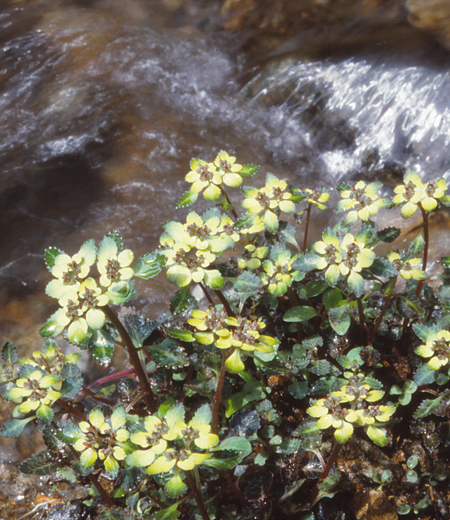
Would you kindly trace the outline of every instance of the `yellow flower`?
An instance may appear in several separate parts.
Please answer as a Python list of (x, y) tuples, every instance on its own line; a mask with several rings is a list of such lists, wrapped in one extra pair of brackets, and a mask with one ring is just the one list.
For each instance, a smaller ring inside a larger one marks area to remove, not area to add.
[(100, 284), (104, 287), (109, 287), (114, 282), (118, 282), (122, 280), (130, 280), (133, 276), (133, 269), (129, 267), (133, 260), (134, 256), (133, 252), (129, 249), (119, 252), (116, 242), (111, 237), (107, 236), (101, 241), (98, 254), (97, 267), (100, 274)]
[(407, 280), (412, 278), (416, 280), (421, 280), (426, 278), (427, 276), (426, 272), (416, 267), (422, 264), (422, 260), (418, 258), (411, 258), (403, 260), (398, 252), (389, 252), (387, 255), (387, 259), (391, 262), (398, 271), (401, 277)]
[(325, 278), (330, 285), (336, 285), (340, 275), (339, 264), (342, 262), (340, 241), (338, 237), (333, 234), (329, 229), (326, 229), (322, 236), (323, 240), (315, 243), (312, 247), (314, 251), (321, 255), (316, 265), (317, 269), (322, 270), (326, 269), (325, 274)]
[(343, 199), (338, 203), (337, 212), (353, 209), (347, 214), (346, 223), (351, 224), (355, 223), (359, 217), (363, 221), (367, 221), (372, 215), (376, 215), (380, 208), (387, 207), (390, 203), (385, 199), (380, 199), (378, 193), (382, 186), (381, 183), (371, 183), (367, 185), (364, 181), (358, 181), (351, 189), (343, 190), (340, 194)]
[(375, 254), (372, 250), (365, 247), (365, 241), (357, 236), (355, 237), (348, 232), (341, 241), (341, 250), (342, 260), (339, 266), (340, 273), (347, 278), (347, 283), (356, 296), (361, 296), (363, 290), (364, 282), (362, 276), (359, 274), (363, 268), (370, 267), (375, 259)]
[(201, 343), (207, 345), (212, 344), (217, 339), (229, 336), (230, 332), (226, 327), (225, 318), (228, 316), (224, 309), (220, 309), (216, 307), (209, 307), (207, 311), (195, 310), (192, 311), (192, 318), (188, 319), (188, 323), (197, 329), (199, 332), (194, 333), (195, 339)]
[(421, 201), (424, 187), (419, 176), (411, 170), (408, 170), (404, 177), (404, 184), (396, 187), (393, 191), (397, 194), (393, 199), (393, 203), (397, 205), (405, 203), (401, 210), (401, 214), (404, 218), (408, 218), (417, 210), (419, 202)]
[(331, 194), (323, 189), (318, 189), (320, 190), (314, 189), (315, 190), (309, 189), (305, 189), (304, 191), (307, 195), (305, 200), (309, 204), (315, 205), (322, 211), (326, 209), (325, 202), (327, 202)]
[(447, 186), (444, 180), (442, 178), (437, 181), (433, 182), (429, 182), (424, 185), (423, 192), (423, 197), (421, 201), (422, 208), (428, 212), (433, 211), (437, 206), (439, 198), (440, 199), (444, 196)]
[(416, 348), (415, 352), (425, 358), (431, 357), (427, 364), (432, 370), (437, 370), (449, 363), (450, 353), (450, 332), (446, 330), (442, 330), (438, 332), (430, 334), (426, 343)]

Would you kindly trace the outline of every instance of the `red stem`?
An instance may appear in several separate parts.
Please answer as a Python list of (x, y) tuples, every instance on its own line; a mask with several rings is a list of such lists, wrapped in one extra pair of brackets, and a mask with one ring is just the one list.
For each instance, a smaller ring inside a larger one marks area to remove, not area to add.
[(226, 357), (224, 352), (222, 352), (223, 359), (221, 369), (219, 375), (214, 401), (212, 412), (211, 432), (217, 435), (219, 426), (219, 414), (221, 398), (221, 393), (223, 385), (225, 379), (226, 369), (225, 360), (226, 362)]

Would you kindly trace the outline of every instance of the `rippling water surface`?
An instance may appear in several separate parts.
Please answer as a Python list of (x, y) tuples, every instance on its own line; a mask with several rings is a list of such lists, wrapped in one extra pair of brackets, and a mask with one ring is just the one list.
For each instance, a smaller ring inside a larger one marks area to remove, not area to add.
[[(13, 1), (0, 8), (0, 293), (1, 299), (0, 332), (3, 338), (34, 348), (42, 343), (35, 332), (54, 309), (54, 302), (42, 294), (50, 275), (43, 266), (42, 252), (51, 245), (73, 254), (83, 241), (91, 237), (98, 239), (111, 229), (118, 229), (138, 256), (156, 247), (163, 221), (176, 218), (174, 205), (186, 188), (183, 179), (192, 156), (212, 159), (221, 148), (235, 154), (241, 162), (254, 162), (291, 181), (311, 185), (333, 184), (339, 178), (360, 172), (369, 179), (394, 165), (413, 166), (421, 172), (448, 175), (450, 168), (446, 151), (450, 134), (449, 93), (449, 58), (446, 51), (432, 47), (411, 53), (405, 48), (378, 55), (372, 51), (309, 60), (299, 49), (287, 57), (267, 61), (253, 57), (257, 67), (249, 69), (237, 37), (206, 29), (204, 23), (176, 23), (153, 3), (128, 0), (120, 3), (105, 0), (87, 8), (88, 2), (45, 1), (27, 7)], [(172, 290), (162, 279), (142, 285), (143, 297), (138, 303), (154, 319)]]

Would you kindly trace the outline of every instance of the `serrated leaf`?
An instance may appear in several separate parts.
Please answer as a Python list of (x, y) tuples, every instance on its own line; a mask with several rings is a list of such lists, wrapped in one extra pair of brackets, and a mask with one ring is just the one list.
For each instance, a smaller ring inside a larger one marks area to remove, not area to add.
[(249, 438), (257, 432), (261, 426), (260, 418), (258, 413), (254, 410), (243, 410), (242, 412), (236, 413), (232, 416), (229, 424), (231, 429), (240, 437)]
[(414, 377), (414, 381), (417, 386), (421, 386), (430, 384), (435, 381), (435, 371), (430, 368), (425, 364), (418, 369)]
[(441, 330), (440, 329), (440, 328), (435, 325), (428, 325), (416, 323), (412, 327), (415, 333), (422, 341), (426, 343), (428, 341), (429, 337), (434, 335)]
[(56, 431), (52, 424), (47, 423), (42, 427), (43, 434), (43, 438), (44, 442), (48, 449), (54, 452), (61, 449), (66, 445), (62, 441), (58, 439)]
[(386, 243), (391, 243), (397, 239), (400, 235), (401, 234), (401, 230), (397, 228), (391, 227), (390, 228), (386, 228), (380, 231), (378, 231), (377, 236), (378, 241)]
[(283, 320), (286, 322), (300, 322), (307, 321), (311, 319), (317, 315), (316, 311), (313, 307), (307, 306), (296, 306), (288, 310), (283, 316)]
[(9, 365), (12, 365), (17, 361), (18, 357), (17, 351), (14, 345), (11, 341), (8, 341), (3, 345), (2, 350), (2, 358), (5, 363)]
[(398, 272), (394, 265), (390, 261), (386, 259), (380, 258), (375, 258), (372, 264), (369, 268), (369, 271), (376, 276), (389, 278), (398, 274)]
[(233, 436), (225, 439), (216, 447), (212, 450), (213, 452), (229, 450), (241, 453), (240, 454), (241, 458), (244, 458), (249, 455), (252, 451), (252, 447), (250, 442), (245, 438), (238, 436)]
[(237, 172), (240, 176), (244, 178), (248, 178), (252, 176), (258, 171), (259, 167), (258, 165), (252, 164), (246, 164), (248, 165), (243, 165), (243, 166), (239, 172)]
[(423, 237), (422, 230), (418, 235), (410, 244), (408, 248), (408, 255), (416, 257), (417, 256), (422, 252), (425, 246), (425, 241)]
[(242, 274), (235, 278), (227, 278), (233, 285), (235, 291), (239, 293), (245, 293), (252, 294), (259, 290), (262, 286), (262, 282), (260, 278), (254, 273), (245, 270)]
[(174, 315), (178, 314), (188, 308), (195, 300), (192, 295), (190, 289), (189, 285), (177, 291), (174, 295), (171, 300), (170, 306), (170, 310)]
[(156, 327), (156, 323), (147, 319), (147, 318), (142, 315), (138, 313), (127, 313), (119, 315), (123, 324), (131, 338), (133, 343), (136, 348), (140, 348), (143, 344), (146, 339), (152, 334)]
[(45, 263), (50, 273), (55, 264), (56, 257), (64, 253), (63, 251), (55, 247), (50, 247), (45, 250), (44, 257)]
[(198, 198), (199, 192), (194, 193), (190, 191), (189, 191), (182, 195), (178, 202), (176, 207), (178, 208), (182, 208), (188, 206), (189, 206), (196, 202), (197, 198)]
[(288, 390), (291, 395), (295, 398), (300, 400), (305, 398), (308, 393), (308, 385), (307, 381), (296, 381), (288, 387)]
[(13, 419), (6, 422), (3, 426), (0, 431), (0, 436), (10, 438), (19, 436), (22, 432), (27, 423), (31, 421), (36, 418), (34, 416), (24, 419)]
[(335, 308), (330, 309), (329, 314), (330, 325), (337, 334), (342, 336), (347, 333), (351, 323), (350, 311), (347, 305), (343, 305), (343, 306)]
[(313, 253), (304, 253), (297, 258), (292, 264), (292, 268), (304, 272), (308, 272), (315, 269), (318, 261), (320, 258), (319, 256)]
[(377, 238), (377, 233), (378, 227), (376, 223), (370, 220), (366, 220), (368, 221), (364, 221), (361, 230), (354, 237), (358, 239), (363, 239), (366, 245), (367, 246), (371, 245)]
[(151, 346), (150, 349), (151, 356), (153, 360), (158, 366), (176, 369), (189, 365), (189, 361), (185, 350), (175, 341), (167, 337), (161, 344)]
[(299, 247), (295, 237), (296, 233), (296, 229), (293, 225), (286, 222), (280, 222), (279, 228), (278, 230), (278, 234), (285, 242), (293, 245), (298, 248)]
[(93, 333), (89, 341), (88, 349), (91, 355), (98, 361), (103, 364), (108, 364), (111, 360), (114, 353), (115, 345), (115, 341), (113, 337), (104, 329), (100, 329), (93, 332)]
[(342, 193), (344, 191), (351, 190), (352, 188), (348, 183), (341, 181), (336, 184), (336, 191), (337, 189), (338, 193)]
[(314, 374), (318, 375), (319, 376), (323, 376), (329, 374), (331, 369), (331, 363), (326, 360), (321, 359), (317, 360), (312, 360), (310, 364), (310, 371)]
[(447, 392), (434, 399), (427, 399), (423, 401), (418, 407), (414, 414), (414, 418), (419, 419), (429, 415), (433, 413), (434, 411), (439, 405), (442, 399), (449, 392)]
[(154, 518), (158, 520), (174, 520), (178, 518), (180, 514), (178, 510), (178, 506), (180, 505), (180, 502), (177, 502), (169, 507), (158, 511), (154, 513)]
[(123, 240), (118, 230), (112, 230), (111, 232), (107, 233), (105, 237), (108, 237), (112, 239), (115, 243), (118, 251), (121, 252), (123, 248)]
[(162, 270), (166, 263), (166, 258), (158, 252), (154, 251), (155, 252), (148, 253), (140, 257), (133, 267), (134, 274), (135, 276), (146, 280), (154, 277), (158, 275)]
[(32, 455), (23, 462), (19, 467), (20, 471), (25, 474), (33, 474), (42, 476), (45, 475), (53, 474), (60, 466), (59, 462), (55, 462), (55, 453), (49, 450), (45, 450)]
[(177, 329), (164, 329), (165, 333), (172, 338), (177, 339), (181, 341), (188, 342), (193, 342), (195, 338), (191, 332), (187, 330)]
[(63, 365), (61, 372), (61, 377), (63, 380), (62, 385), (60, 391), (63, 397), (67, 398), (71, 398), (78, 394), (82, 390), (83, 384), (83, 379), (80, 370), (78, 366), (72, 363), (68, 363)]

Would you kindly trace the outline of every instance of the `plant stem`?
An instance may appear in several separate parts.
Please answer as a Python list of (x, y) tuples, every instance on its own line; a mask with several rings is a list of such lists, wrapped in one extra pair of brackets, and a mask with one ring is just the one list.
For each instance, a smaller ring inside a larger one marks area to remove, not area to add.
[(151, 413), (155, 413), (157, 410), (157, 403), (152, 391), (146, 374), (139, 357), (138, 352), (125, 328), (115, 313), (110, 307), (106, 305), (102, 308), (108, 318), (118, 331), (126, 347), (132, 364), (135, 370), (141, 386), (144, 392), (144, 399)]
[(203, 282), (199, 282), (199, 285), (208, 301), (210, 304), (210, 305), (214, 306), (214, 302), (211, 297), (206, 287)]
[(190, 489), (191, 489), (203, 520), (211, 520), (206, 509), (201, 492), (201, 489), (197, 486), (197, 482), (195, 477), (193, 473), (197, 471), (197, 475), (198, 477), (198, 472), (197, 468), (192, 469), (194, 470), (189, 471), (185, 471), (185, 472)]
[(87, 390), (91, 390), (96, 387), (108, 382), (125, 377), (129, 375), (134, 375), (136, 372), (134, 368), (128, 369), (123, 371), (115, 372), (99, 379), (95, 381), (86, 387), (77, 394), (74, 399), (76, 401), (82, 398), (84, 394), (85, 394)]
[(372, 347), (373, 340), (378, 329), (382, 322), (384, 316), (388, 308), (390, 302), (394, 295), (393, 294), (389, 294), (385, 300), (384, 304), (378, 317), (368, 338), (368, 345)]
[(305, 230), (304, 234), (303, 251), (305, 251), (307, 246), (308, 233), (309, 227), (310, 217), (312, 205), (310, 202), (306, 211), (306, 215)]
[[(423, 226), (424, 242), (425, 242), (423, 254), (422, 269), (424, 271), (426, 271), (427, 265), (428, 256), (429, 240), (429, 225), (428, 212), (425, 211), (421, 204), (420, 204), (423, 220)], [(418, 297), (420, 293), (425, 282), (425, 280), (419, 280), (415, 293), (415, 296)]]
[(233, 216), (235, 219), (236, 220), (239, 218), (237, 213), (234, 208), (234, 207), (229, 198), (226, 192), (222, 186), (220, 186), (220, 189), (223, 195), (226, 199), (229, 205), (232, 207), (231, 212)]
[(69, 403), (63, 399), (58, 399), (56, 402), (64, 408), (71, 414), (75, 416), (79, 419), (83, 421), (87, 421), (87, 418), (83, 413), (76, 409)]
[(219, 414), (221, 398), (221, 393), (226, 373), (226, 363), (225, 365), (226, 358), (226, 354), (222, 351), (223, 360), (217, 384), (216, 392), (214, 398), (214, 402), (212, 411), (211, 432), (217, 435), (219, 426)]
[(220, 289), (216, 289), (215, 292), (226, 311), (229, 316), (233, 317), (237, 316), (236, 315), (233, 311), (229, 303), (225, 297)]
[(336, 460), (342, 445), (337, 442), (334, 447), (326, 465), (322, 472), (322, 473), (312, 491), (310, 497), (308, 501), (309, 506), (312, 507), (317, 499), (319, 492), (319, 486), (325, 479), (328, 475), (334, 464)]
[(360, 297), (356, 297), (357, 304), (358, 308), (359, 321), (360, 333), (360, 340), (363, 341), (363, 338), (366, 331), (365, 326), (365, 322), (364, 311), (363, 307), (362, 300)]

